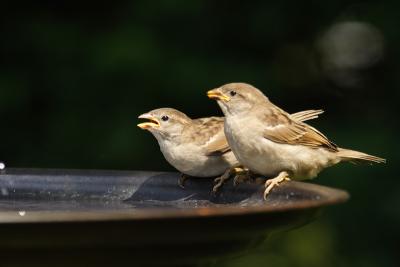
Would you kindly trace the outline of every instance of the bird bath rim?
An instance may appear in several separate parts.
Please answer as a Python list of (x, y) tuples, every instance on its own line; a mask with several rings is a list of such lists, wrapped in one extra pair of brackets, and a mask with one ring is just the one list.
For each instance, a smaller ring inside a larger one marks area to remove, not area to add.
[[(0, 211), (0, 224), (5, 223), (30, 223), (43, 222), (41, 223), (62, 222), (107, 221), (124, 220), (157, 220), (186, 218), (209, 217), (225, 217), (269, 213), (274, 213), (316, 208), (342, 203), (349, 199), (349, 194), (345, 191), (309, 183), (291, 181), (283, 184), (274, 190), (271, 194), (278, 193), (283, 190), (292, 190), (313, 192), (317, 195), (317, 199), (304, 199), (297, 201), (287, 202), (281, 201), (279, 205), (270, 203), (268, 201), (260, 201), (253, 205), (249, 205), (241, 206), (240, 204), (230, 205), (216, 204), (212, 206), (202, 207), (190, 207), (182, 209), (168, 209), (162, 208), (138, 209), (134, 212), (120, 211), (75, 211), (71, 212), (57, 211), (48, 212), (38, 211), (28, 211), (22, 216), (14, 211)], [(166, 190), (194, 190), (189, 183), (185, 189), (179, 189), (177, 184), (175, 189), (174, 186), (175, 181), (172, 177), (178, 177), (178, 173), (168, 172), (127, 171), (91, 170), (36, 169), (20, 169), (8, 168), (0, 172), (0, 187), (9, 186), (13, 183), (12, 179), (23, 179), (27, 177), (30, 182), (37, 180), (44, 176), (53, 177), (53, 178), (41, 182), (44, 187), (58, 179), (73, 179), (77, 180), (81, 177), (110, 177), (132, 177), (132, 183), (135, 183), (134, 176), (144, 176), (149, 177), (164, 176), (166, 177), (157, 183), (166, 183)], [(238, 185), (238, 187), (245, 186), (254, 192), (262, 190), (262, 185)], [(233, 194), (228, 190), (234, 190), (234, 188), (229, 186), (229, 181), (223, 188), (225, 194)], [(197, 178), (203, 181), (212, 181), (211, 179)], [(7, 183), (2, 180), (8, 178), (10, 178)], [(199, 186), (195, 182), (195, 187)], [(4, 195), (0, 200), (4, 200)], [(261, 193), (258, 197), (262, 198)]]

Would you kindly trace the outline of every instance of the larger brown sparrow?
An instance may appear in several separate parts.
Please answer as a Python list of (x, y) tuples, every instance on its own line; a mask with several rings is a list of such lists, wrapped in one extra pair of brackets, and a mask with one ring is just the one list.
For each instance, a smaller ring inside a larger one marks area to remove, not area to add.
[(343, 161), (358, 162), (367, 162), (384, 163), (385, 159), (348, 149), (340, 148), (315, 128), (303, 122), (294, 119), (286, 112), (275, 105), (259, 90), (249, 84), (241, 83), (229, 83), (213, 90), (208, 91), (208, 97), (217, 101), (225, 116), (225, 134), (229, 144), (238, 161), (252, 172), (269, 177), (276, 177), (266, 181), (265, 186), (264, 199), (272, 188), (283, 181), (293, 179), (298, 180), (314, 178), (323, 169)]

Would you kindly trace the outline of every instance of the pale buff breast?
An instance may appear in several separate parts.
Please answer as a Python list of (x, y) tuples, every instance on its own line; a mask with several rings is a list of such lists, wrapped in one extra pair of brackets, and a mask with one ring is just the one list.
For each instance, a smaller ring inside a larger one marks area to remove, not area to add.
[(294, 145), (282, 144), (271, 141), (263, 137), (262, 129), (262, 125), (257, 125), (256, 123), (246, 124), (247, 120), (234, 119), (236, 120), (227, 120), (225, 128), (228, 141), (239, 162), (254, 172), (269, 177), (274, 177), (283, 171), (287, 171), (291, 174), (291, 178), (299, 180), (304, 179), (309, 179), (314, 177), (324, 168), (332, 165), (338, 162), (337, 156), (333, 153), (321, 148), (317, 149), (299, 145)]
[(232, 157), (234, 158), (233, 152), (229, 152), (223, 155), (213, 156), (209, 156), (205, 155), (205, 151), (200, 147), (193, 144), (183, 145), (177, 145), (173, 143), (165, 142), (159, 142), (161, 151), (168, 162), (175, 168), (179, 171), (183, 173), (191, 176), (200, 177), (211, 177), (220, 175), (224, 173), (227, 169), (231, 167)]

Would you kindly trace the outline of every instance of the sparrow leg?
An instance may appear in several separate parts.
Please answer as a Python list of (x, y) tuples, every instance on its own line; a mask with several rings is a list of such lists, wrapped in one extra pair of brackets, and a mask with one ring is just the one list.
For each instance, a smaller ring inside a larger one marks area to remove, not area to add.
[(178, 185), (182, 188), (184, 188), (184, 185), (185, 181), (191, 176), (189, 176), (185, 174), (181, 173), (180, 177), (178, 181)]
[(241, 171), (236, 173), (236, 177), (235, 175), (233, 182), (233, 185), (236, 186), (241, 183), (243, 183), (250, 180), (252, 177), (252, 173), (247, 169), (242, 169)]
[(244, 169), (240, 167), (232, 167), (234, 168), (227, 169), (222, 176), (218, 177), (213, 181), (217, 184), (215, 184), (212, 191), (213, 193), (217, 193), (220, 188), (224, 183), (226, 180), (230, 179), (231, 176), (238, 173), (243, 172)]
[(214, 186), (212, 190), (213, 193), (217, 193), (220, 188), (226, 180), (228, 180), (233, 173), (233, 168), (231, 169), (227, 169), (222, 176), (218, 177), (215, 179), (214, 180), (215, 185)]
[(265, 182), (265, 186), (266, 188), (264, 192), (264, 200), (266, 200), (267, 196), (270, 192), (275, 186), (279, 186), (279, 184), (285, 181), (290, 181), (289, 174), (285, 171), (284, 171), (280, 173), (279, 174), (277, 177), (270, 179), (269, 179)]

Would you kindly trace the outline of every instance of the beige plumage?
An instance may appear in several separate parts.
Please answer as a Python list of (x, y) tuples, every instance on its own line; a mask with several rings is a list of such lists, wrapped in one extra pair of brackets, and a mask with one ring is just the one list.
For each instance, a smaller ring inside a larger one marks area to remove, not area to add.
[[(206, 118), (192, 119), (183, 113), (175, 109), (169, 108), (160, 108), (141, 115), (138, 117), (149, 121), (137, 125), (141, 128), (150, 131), (158, 141), (161, 151), (168, 162), (183, 174), (196, 177), (210, 177), (223, 175), (216, 179), (217, 184), (214, 188), (215, 192), (227, 178), (239, 170), (234, 168), (240, 165), (230, 148), (224, 133), (224, 117), (210, 117)], [(309, 110), (289, 115), (294, 120), (299, 121), (303, 121), (316, 118), (324, 111), (320, 110)], [(183, 184), (183, 179), (180, 183)]]
[(307, 112), (303, 112), (295, 118), (275, 105), (260, 91), (251, 85), (242, 83), (231, 83), (208, 92), (209, 97), (217, 100), (225, 116), (225, 134), (232, 150), (240, 163), (251, 171), (266, 176), (276, 178), (267, 180), (264, 196), (265, 198), (273, 187), (283, 181), (291, 178), (299, 180), (313, 178), (323, 169), (343, 161), (360, 162), (373, 162), (377, 163), (386, 162), (384, 159), (353, 150), (340, 148), (315, 128), (299, 120), (304, 116), (311, 116)]

